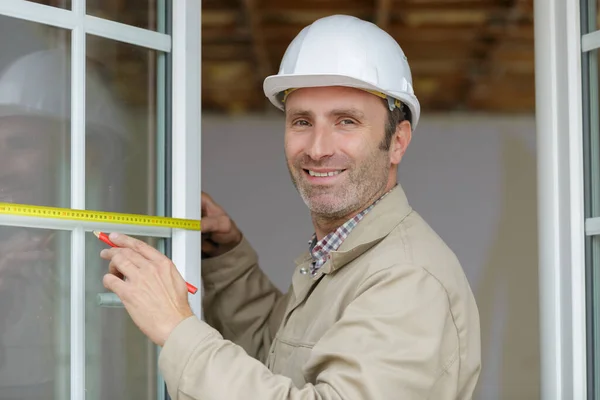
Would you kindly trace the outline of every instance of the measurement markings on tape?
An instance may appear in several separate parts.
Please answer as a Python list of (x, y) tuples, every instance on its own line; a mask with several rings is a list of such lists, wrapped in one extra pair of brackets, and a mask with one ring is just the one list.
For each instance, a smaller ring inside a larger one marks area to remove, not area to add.
[(0, 202), (0, 214), (33, 217), (51, 218), (71, 220), (99, 222), (119, 224), (138, 225), (160, 227), (177, 228), (191, 230), (201, 230), (201, 224), (199, 220), (195, 220), (137, 214), (132, 214), (87, 210), (81, 210), (53, 207), (6, 203)]

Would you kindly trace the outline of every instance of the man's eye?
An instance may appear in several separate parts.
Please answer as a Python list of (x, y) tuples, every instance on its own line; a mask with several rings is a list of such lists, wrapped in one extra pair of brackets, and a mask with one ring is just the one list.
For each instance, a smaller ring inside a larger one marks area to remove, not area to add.
[(346, 125), (350, 124), (354, 124), (355, 122), (353, 120), (349, 119), (345, 119), (341, 121), (341, 124)]
[(294, 122), (293, 125), (307, 126), (309, 125), (308, 121), (304, 120), (298, 120)]

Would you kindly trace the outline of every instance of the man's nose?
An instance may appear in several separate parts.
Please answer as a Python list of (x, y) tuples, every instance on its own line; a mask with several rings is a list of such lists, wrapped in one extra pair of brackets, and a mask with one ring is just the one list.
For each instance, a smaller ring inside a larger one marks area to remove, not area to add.
[(332, 130), (325, 127), (318, 127), (314, 129), (310, 142), (308, 146), (307, 153), (313, 160), (319, 160), (330, 156), (334, 154), (335, 146), (335, 139)]

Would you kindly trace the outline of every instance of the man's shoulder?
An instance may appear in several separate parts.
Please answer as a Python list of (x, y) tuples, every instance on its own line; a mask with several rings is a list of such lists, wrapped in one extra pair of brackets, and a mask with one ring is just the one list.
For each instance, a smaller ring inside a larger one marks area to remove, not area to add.
[(425, 273), (437, 280), (446, 291), (465, 290), (466, 277), (463, 269), (455, 253), (448, 245), (420, 215), (415, 210), (411, 210), (409, 214), (387, 235), (367, 252), (357, 261), (362, 264), (361, 268), (365, 277), (387, 269), (398, 269), (398, 273)]

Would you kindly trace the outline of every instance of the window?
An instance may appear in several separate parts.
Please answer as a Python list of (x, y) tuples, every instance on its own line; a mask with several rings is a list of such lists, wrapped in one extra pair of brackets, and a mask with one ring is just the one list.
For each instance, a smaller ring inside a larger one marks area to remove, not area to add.
[(599, 63), (600, 31), (597, 0), (581, 0), (577, 2), (566, 0), (536, 1), (536, 86), (538, 145), (540, 268), (542, 366), (542, 397), (549, 398), (595, 399), (600, 397), (600, 130)]
[[(194, 219), (200, 219), (200, 1), (141, 0), (136, 2), (93, 0), (1, 0), (0, 11), (0, 203), (20, 204)], [(117, 299), (103, 288), (101, 278), (108, 266), (98, 257), (103, 244), (91, 234), (91, 230), (116, 230), (139, 237), (169, 255), (187, 280), (200, 288), (200, 233), (192, 230), (161, 227), (0, 214), (0, 399), (163, 399), (167, 395), (156, 365), (159, 349), (146, 339), (133, 323)], [(189, 296), (192, 309), (200, 316), (200, 296)]]
[(591, 329), (587, 312), (589, 302), (587, 289), (591, 282), (588, 272), (586, 253), (589, 248), (586, 233), (586, 210), (589, 205), (585, 195), (585, 176), (589, 176), (589, 166), (583, 161), (590, 146), (584, 141), (585, 123), (584, 113), (589, 94), (582, 81), (584, 75), (582, 57), (583, 48), (581, 17), (581, 2), (568, 0), (535, 0), (536, 113), (538, 184), (538, 228), (540, 303), (541, 381), (541, 396), (545, 399), (591, 399), (593, 393), (589, 389), (593, 371), (589, 367), (594, 355), (588, 353)]
[(583, 131), (584, 181), (585, 195), (584, 199), (586, 232), (585, 246), (587, 287), (587, 320), (589, 336), (588, 340), (589, 356), (587, 362), (588, 378), (588, 393), (591, 399), (600, 397), (600, 378), (598, 374), (600, 370), (600, 120), (599, 75), (598, 49), (600, 45), (600, 32), (598, 24), (598, 12), (596, 0), (581, 0), (582, 58), (582, 77)]

